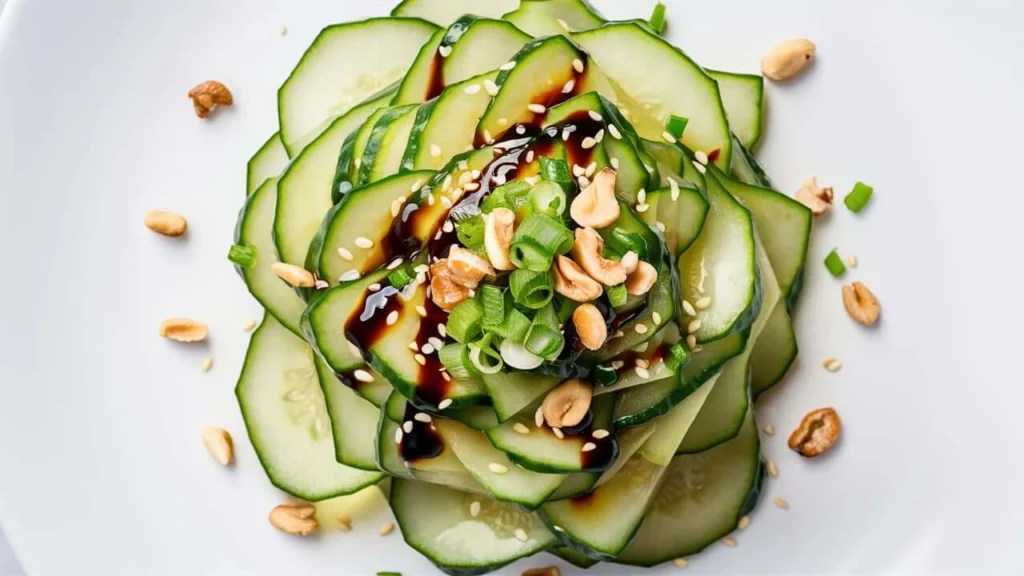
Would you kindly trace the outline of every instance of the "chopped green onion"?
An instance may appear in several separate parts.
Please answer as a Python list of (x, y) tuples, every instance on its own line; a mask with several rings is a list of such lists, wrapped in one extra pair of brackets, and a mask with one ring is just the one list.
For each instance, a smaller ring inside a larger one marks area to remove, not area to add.
[(403, 266), (395, 269), (389, 274), (388, 279), (389, 283), (394, 287), (400, 290), (413, 281), (415, 277), (407, 267)]
[(509, 278), (509, 288), (516, 303), (531, 309), (540, 309), (549, 303), (554, 296), (553, 279), (550, 271), (538, 272), (526, 269), (517, 269), (512, 272)]
[(562, 158), (555, 158), (539, 157), (540, 169), (540, 175), (543, 180), (553, 182), (561, 186), (564, 190), (568, 191), (574, 187), (574, 179), (570, 174), (568, 165)]
[(558, 304), (558, 319), (561, 324), (569, 321), (577, 307), (579, 307), (580, 303), (571, 300), (560, 295), (557, 300)]
[(824, 261), (826, 267), (832, 275), (834, 277), (839, 277), (846, 271), (846, 267), (836, 250), (834, 248), (827, 256)]
[(675, 343), (669, 350), (667, 355), (664, 360), (665, 365), (673, 371), (677, 371), (689, 361), (690, 357), (689, 353), (681, 343)]
[(857, 182), (851, 192), (845, 196), (844, 203), (848, 209), (855, 213), (859, 213), (866, 205), (872, 196), (874, 188), (861, 182)]
[(614, 228), (611, 233), (606, 238), (606, 245), (620, 255), (632, 251), (636, 253), (641, 260), (646, 260), (648, 256), (648, 248), (646, 240), (641, 234), (633, 232), (629, 232), (620, 228)]
[(470, 362), (475, 369), (482, 374), (493, 374), (499, 372), (502, 368), (504, 364), (500, 354), (492, 345), (492, 334), (486, 334), (483, 338), (472, 344), (468, 345)]
[(666, 8), (663, 3), (659, 2), (655, 7), (649, 21), (650, 26), (659, 34), (663, 34), (666, 23), (665, 13), (666, 15)]
[(470, 368), (469, 351), (466, 345), (462, 344), (447, 344), (437, 352), (442, 364), (454, 379), (470, 378), (474, 376)]
[(376, 576), (401, 576), (403, 575), (399, 572), (377, 572)]
[(532, 370), (543, 364), (544, 359), (538, 355), (531, 353), (522, 343), (511, 340), (504, 340), (500, 346), (500, 352), (505, 364), (511, 367), (522, 370)]
[(502, 323), (505, 317), (504, 290), (494, 285), (484, 284), (480, 290), (483, 311), (482, 320), (483, 326), (490, 327), (496, 326)]
[(519, 226), (512, 239), (512, 245), (528, 240), (544, 251), (553, 255), (566, 253), (572, 248), (574, 241), (573, 233), (560, 221), (547, 215), (534, 213), (527, 217)]
[(606, 290), (609, 302), (614, 309), (625, 305), (628, 297), (628, 293), (624, 284), (612, 287), (608, 287)]
[(451, 311), (446, 328), (447, 334), (459, 342), (466, 343), (477, 337), (481, 331), (481, 325), (484, 313), (484, 309), (481, 303), (475, 299), (466, 299), (459, 304)]
[(488, 213), (499, 207), (503, 207), (515, 211), (525, 202), (531, 186), (523, 181), (516, 180), (498, 187), (493, 190), (484, 200), (481, 206), (482, 213)]
[(605, 364), (595, 366), (594, 372), (597, 380), (600, 385), (605, 387), (613, 385), (618, 381), (618, 373), (614, 368), (606, 364)]
[(484, 238), (485, 224), (483, 218), (479, 215), (475, 215), (470, 217), (459, 220), (455, 223), (457, 235), (459, 242), (469, 250), (476, 251), (484, 247)]
[(564, 338), (560, 331), (542, 324), (538, 324), (534, 323), (530, 328), (526, 337), (525, 346), (529, 352), (538, 356), (546, 358), (559, 352), (564, 344)]
[(531, 324), (530, 319), (517, 309), (513, 308), (506, 312), (504, 319), (498, 326), (484, 326), (485, 331), (496, 336), (506, 339), (522, 342), (525, 338), (530, 328)]
[(517, 268), (535, 271), (546, 271), (550, 269), (553, 263), (554, 255), (529, 241), (521, 241), (510, 248), (510, 260)]
[(567, 206), (567, 199), (565, 191), (559, 184), (549, 181), (545, 181), (538, 184), (531, 189), (528, 195), (528, 203), (533, 211), (553, 217), (561, 216)]
[(243, 268), (248, 269), (252, 267), (254, 263), (256, 255), (255, 247), (235, 244), (230, 247), (228, 255), (228, 259), (232, 262)]
[(666, 131), (678, 139), (682, 137), (684, 131), (688, 123), (688, 119), (679, 116), (671, 115), (666, 122)]

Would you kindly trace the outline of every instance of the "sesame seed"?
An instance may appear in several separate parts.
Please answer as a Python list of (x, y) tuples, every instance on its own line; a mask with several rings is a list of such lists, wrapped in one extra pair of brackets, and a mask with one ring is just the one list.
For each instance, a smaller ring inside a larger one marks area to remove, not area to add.
[(452, 51), (452, 47), (449, 45), (443, 45), (438, 47), (438, 52), (442, 58), (446, 58), (450, 55)]
[(487, 144), (492, 144), (495, 140), (489, 131), (489, 130), (485, 129), (483, 132), (484, 137)]
[(685, 313), (690, 316), (696, 316), (697, 313), (692, 304), (688, 301), (684, 299), (683, 302), (683, 308)]
[(573, 164), (572, 168), (572, 172), (574, 177), (579, 177), (585, 175), (586, 169), (578, 164)]
[(766, 465), (769, 475), (773, 477), (778, 477), (779, 472), (775, 463), (771, 460), (769, 460)]
[(613, 124), (609, 124), (607, 127), (608, 133), (615, 139), (621, 139), (622, 137), (621, 133), (617, 127)]
[(485, 79), (483, 83), (485, 91), (490, 95), (494, 96), (498, 93), (498, 88), (497, 84), (493, 81), (489, 79)]
[(447, 333), (445, 324), (438, 324), (438, 332), (441, 337), (444, 338), (447, 336)]
[(388, 270), (393, 270), (398, 267), (401, 266), (404, 261), (404, 259), (400, 257), (399, 257), (390, 262), (387, 267)]
[(329, 283), (325, 281), (320, 279), (316, 279), (314, 283), (314, 287), (317, 289), (325, 289), (329, 287)]
[(400, 200), (396, 199), (391, 204), (391, 214), (393, 217), (397, 217), (401, 210), (403, 204)]
[(430, 336), (432, 337), (428, 337), (428, 341), (436, 350), (440, 350), (443, 346), (443, 341), (436, 337)]
[(403, 435), (403, 431), (400, 427), (396, 429), (395, 434), (395, 443), (399, 445), (402, 441)]
[(848, 265), (853, 268), (857, 267), (858, 263), (858, 258), (854, 255), (850, 255), (847, 259)]
[(648, 210), (650, 206), (647, 204), (642, 203), (637, 205), (636, 206), (635, 208), (637, 212), (642, 213), (647, 211)]
[(764, 426), (763, 430), (766, 436), (773, 436), (775, 431), (774, 426), (770, 424)]
[(478, 84), (471, 84), (464, 89), (464, 92), (471, 95), (479, 92), (482, 87)]
[(430, 144), (430, 155), (435, 158), (440, 157), (442, 152), (440, 146), (436, 144)]
[(671, 561), (673, 565), (678, 568), (684, 568), (688, 567), (688, 561), (684, 558), (676, 558)]
[(544, 421), (544, 417), (542, 407), (538, 407), (535, 413), (534, 417), (535, 423), (538, 428), (543, 426)]
[(257, 323), (257, 321), (253, 320), (251, 320), (243, 326), (243, 330), (247, 332), (251, 331), (252, 330), (256, 327)]
[(605, 132), (603, 128), (599, 129), (597, 133), (595, 134), (594, 139), (599, 143), (603, 140)]
[(513, 429), (518, 433), (524, 435), (529, 433), (529, 428), (525, 425), (520, 422), (518, 422), (513, 425)]
[(354, 159), (354, 166), (357, 168), (359, 168), (361, 164), (361, 157)]
[(488, 466), (489, 470), (497, 474), (504, 474), (508, 472), (508, 468), (501, 464), (495, 462), (491, 462)]
[(734, 538), (730, 537), (726, 537), (722, 539), (722, 543), (729, 547), (736, 547), (738, 543), (737, 542)]
[(349, 270), (341, 275), (339, 278), (339, 282), (348, 282), (357, 280), (362, 276), (358, 270)]
[(690, 322), (687, 326), (687, 332), (691, 334), (697, 332), (700, 328), (702, 323), (699, 318)]
[(653, 174), (654, 170), (655, 169), (651, 166), (645, 163), (643, 165), (645, 169), (649, 174)]
[(599, 429), (592, 432), (592, 437), (596, 439), (602, 439), (608, 437), (611, 433), (607, 430), (603, 429)]
[(504, 185), (507, 181), (506, 177), (502, 175), (492, 175), (491, 179), (493, 183), (499, 186)]
[(686, 337), (687, 346), (690, 350), (694, 350), (697, 346), (696, 339), (696, 335), (691, 334)]
[(470, 172), (472, 178), (475, 179), (479, 178), (481, 174), (482, 173), (478, 170), (475, 169)]
[(625, 362), (621, 360), (615, 360), (610, 363), (613, 370), (618, 370), (625, 366)]
[(477, 517), (481, 510), (481, 501), (475, 501), (470, 504), (469, 510), (471, 517)]
[(597, 165), (596, 161), (590, 163), (586, 168), (583, 174), (589, 178), (593, 176), (596, 172)]
[(679, 184), (673, 179), (669, 177), (670, 193), (670, 197), (672, 201), (677, 201), (680, 193)]
[(403, 424), (402, 428), (405, 432), (406, 433), (411, 433), (414, 425), (412, 421), (405, 421)]
[(772, 502), (779, 508), (784, 510), (788, 510), (790, 508), (790, 504), (784, 499), (780, 497), (775, 497)]
[(556, 531), (561, 532), (565, 532), (564, 528), (561, 527), (557, 525), (554, 525), (552, 528)]
[(464, 188), (467, 192), (471, 192), (476, 190), (480, 188), (480, 184), (475, 182), (471, 182), (466, 184)]
[(562, 94), (568, 94), (572, 92), (575, 86), (575, 79), (569, 79), (565, 84), (562, 89)]
[(526, 130), (524, 125), (517, 125), (515, 128), (516, 133), (520, 135), (524, 135)]
[(408, 346), (409, 349), (415, 352), (419, 352), (419, 347), (417, 343), (413, 340)]
[(707, 165), (709, 159), (707, 155), (702, 151), (699, 150), (694, 152), (694, 158), (703, 165)]
[(592, 451), (596, 449), (596, 444), (592, 442), (587, 442), (582, 446), (581, 451), (582, 452), (587, 452)]
[(422, 348), (421, 349), (422, 353), (426, 355), (429, 355), (433, 353), (435, 349), (434, 349), (433, 345), (429, 344), (424, 344)]
[(564, 434), (560, 427), (553, 427), (552, 430), (555, 436), (559, 439), (564, 439)]
[(395, 310), (389, 313), (386, 319), (386, 324), (390, 326), (395, 324), (398, 320), (399, 316), (399, 311)]
[(535, 154), (533, 150), (529, 150), (526, 155), (525, 160), (528, 164), (533, 162)]
[(563, 140), (564, 141), (568, 141), (570, 136), (571, 136), (572, 131), (567, 128), (562, 131), (561, 136)]
[(750, 520), (749, 516), (745, 516), (741, 517), (739, 521), (737, 526), (739, 530), (743, 530), (749, 526)]
[(452, 201), (446, 196), (442, 196), (440, 201), (441, 201), (442, 206), (446, 208), (451, 208), (452, 206)]
[(426, 363), (426, 358), (421, 354), (416, 354), (415, 353), (414, 358), (417, 363), (421, 365), (425, 365)]
[(654, 312), (652, 315), (652, 320), (653, 320), (655, 324), (659, 324), (660, 325), (662, 321), (662, 317), (661, 316), (658, 312)]
[(610, 164), (612, 168), (617, 170), (619, 166), (619, 161), (617, 157), (612, 157), (610, 160)]
[(213, 359), (211, 358), (206, 358), (203, 362), (202, 367), (203, 371), (210, 371), (213, 365)]
[(703, 310), (709, 308), (711, 304), (711, 297), (703, 296), (705, 297), (698, 298), (695, 303), (695, 307), (699, 310)]
[(558, 22), (559, 26), (563, 28), (566, 31), (570, 31), (571, 33), (571, 30), (565, 20), (564, 20), (560, 18), (556, 18), (557, 23)]
[(636, 325), (635, 330), (638, 334), (644, 334), (648, 332), (648, 327), (644, 324), (641, 323)]
[(368, 249), (374, 247), (374, 242), (368, 238), (360, 236), (356, 238), (354, 242), (356, 246), (361, 248)]
[(338, 255), (344, 260), (348, 261), (352, 261), (354, 258), (350, 251), (340, 246), (337, 250)]
[(706, 172), (706, 168), (701, 164), (695, 161), (692, 163), (695, 167), (701, 174), (705, 174)]
[(521, 528), (517, 528), (514, 533), (515, 537), (522, 542), (526, 542), (529, 538), (526, 532)]
[(500, 70), (506, 71), (511, 70), (516, 66), (517, 62), (513, 60), (506, 63), (499, 67)]
[(633, 348), (632, 350), (639, 353), (642, 353), (647, 351), (649, 344), (649, 342), (645, 342)]
[(582, 144), (582, 149), (588, 149), (592, 148), (596, 146), (597, 142), (593, 137), (587, 137), (583, 139)]
[(432, 419), (430, 415), (422, 412), (419, 412), (414, 415), (414, 419), (420, 422), (427, 423), (431, 423)]
[(378, 283), (374, 283), (368, 286), (368, 290), (372, 292), (375, 292), (380, 290), (382, 286)]
[(635, 361), (635, 365), (645, 369), (650, 367), (650, 363), (647, 359), (637, 358)]
[(593, 120), (597, 122), (599, 122), (603, 121), (603, 117), (599, 112), (592, 110), (591, 109), (588, 113), (589, 117)]
[(446, 233), (451, 233), (454, 229), (454, 225), (451, 220), (446, 220), (442, 226), (442, 231)]
[(842, 362), (835, 358), (826, 358), (823, 362), (823, 366), (830, 372), (836, 372), (842, 368)]
[(649, 379), (650, 375), (649, 371), (645, 368), (638, 366), (634, 367), (635, 373), (643, 379)]
[(282, 36), (286, 36), (288, 32), (288, 28), (286, 26), (282, 26), (279, 31), (280, 35)]
[(637, 196), (637, 200), (639, 204), (644, 204), (646, 199), (646, 191), (643, 187), (638, 191)]
[(369, 383), (374, 381), (374, 377), (367, 371), (362, 369), (357, 369), (354, 373), (355, 379), (361, 382), (365, 382)]
[(574, 59), (572, 64), (574, 69), (577, 73), (582, 73), (584, 70), (584, 63), (578, 58)]
[[(441, 372), (442, 378), (447, 382), (451, 382), (452, 378), (448, 372), (444, 371), (445, 372)], [(442, 408), (438, 407), (441, 409), (444, 409)]]
[(386, 536), (390, 534), (394, 531), (395, 527), (394, 523), (388, 522), (381, 527), (379, 531), (380, 536)]
[(585, 176), (580, 176), (577, 180), (578, 185), (582, 189), (587, 188), (591, 183), (589, 179)]
[(662, 134), (662, 138), (668, 142), (673, 144), (677, 143), (677, 139), (670, 133), (666, 131), (665, 130)]
[(691, 352), (694, 353), (698, 353), (704, 350), (702, 346), (697, 346), (693, 348)]

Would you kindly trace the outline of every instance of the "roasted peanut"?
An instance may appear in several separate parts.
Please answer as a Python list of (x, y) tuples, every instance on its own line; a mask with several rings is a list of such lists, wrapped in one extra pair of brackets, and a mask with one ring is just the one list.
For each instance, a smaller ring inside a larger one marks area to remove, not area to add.
[(226, 86), (219, 82), (214, 80), (209, 80), (195, 86), (188, 92), (188, 96), (192, 99), (196, 115), (201, 118), (206, 118), (219, 106), (231, 106), (233, 103), (233, 96)]
[(549, 566), (547, 567), (533, 568), (525, 570), (521, 574), (521, 576), (561, 576), (560, 569), (556, 566)]
[(510, 259), (510, 245), (514, 232), (515, 215), (509, 208), (496, 208), (485, 216), (485, 250), (492, 266), (498, 270), (512, 270), (514, 267)]
[(615, 195), (616, 172), (610, 168), (605, 168), (596, 174), (593, 181), (574, 199), (570, 207), (570, 216), (581, 226), (587, 226), (597, 228), (602, 228), (610, 225), (617, 220), (620, 214), (620, 208)]
[(172, 237), (178, 237), (183, 235), (187, 230), (187, 222), (184, 216), (175, 212), (161, 211), (149, 211), (144, 220), (144, 224), (151, 230), (165, 236)]
[(295, 504), (293, 505), (278, 505), (270, 512), (269, 521), (274, 527), (289, 534), (305, 536), (314, 532), (320, 527), (317, 521), (313, 516), (317, 510), (310, 504)]
[(205, 340), (208, 334), (208, 327), (204, 324), (200, 322), (184, 318), (172, 318), (163, 321), (160, 325), (159, 330), (160, 336), (176, 341), (188, 343)]
[(271, 265), (271, 271), (280, 278), (289, 284), (295, 287), (313, 287), (315, 284), (315, 277), (307, 270), (301, 267), (286, 263), (276, 262)]
[(863, 325), (870, 326), (876, 323), (880, 314), (880, 305), (876, 296), (862, 283), (858, 281), (848, 286), (843, 286), (842, 291), (844, 305), (848, 313), (854, 320)]
[(572, 257), (589, 276), (607, 286), (615, 286), (624, 283), (627, 277), (622, 261), (609, 260), (602, 257), (604, 242), (602, 238), (592, 227), (582, 227), (575, 230), (575, 241), (571, 251)]
[(807, 39), (792, 39), (779, 44), (766, 56), (761, 60), (761, 68), (763, 75), (774, 81), (784, 81), (800, 73), (815, 55), (816, 47), (814, 43)]
[(604, 317), (598, 308), (592, 304), (586, 303), (578, 307), (573, 311), (572, 318), (574, 326), (582, 344), (589, 350), (598, 350), (603, 345), (607, 338), (607, 327)]
[(809, 458), (816, 457), (830, 449), (839, 437), (841, 426), (840, 418), (834, 409), (830, 407), (815, 410), (805, 415), (798, 427), (793, 431), (788, 440), (789, 447), (803, 456)]
[(817, 183), (816, 177), (810, 177), (798, 190), (795, 195), (796, 200), (808, 207), (812, 212), (814, 216), (819, 216), (825, 213), (832, 205), (834, 193), (832, 187), (820, 188)]
[(658, 273), (654, 266), (644, 261), (640, 261), (637, 266), (636, 270), (628, 276), (625, 282), (626, 289), (628, 294), (637, 296), (645, 294), (651, 289), (658, 279)]
[(453, 279), (464, 286), (471, 289), (477, 287), (479, 283), (485, 276), (494, 277), (496, 273), (490, 263), (473, 252), (456, 245), (451, 247), (447, 261), (447, 265)]
[(470, 289), (456, 281), (448, 266), (447, 259), (440, 259), (431, 264), (429, 270), (430, 274), (431, 300), (439, 307), (447, 311), (451, 310), (461, 302), (469, 297)]
[(548, 392), (541, 406), (545, 421), (551, 428), (558, 428), (575, 426), (581, 422), (590, 408), (593, 392), (590, 384), (578, 379), (572, 379), (564, 382)]
[(576, 302), (588, 302), (601, 296), (603, 289), (600, 283), (589, 276), (572, 260), (560, 255), (556, 257), (555, 264), (552, 270), (554, 277), (555, 291)]
[(207, 427), (202, 432), (202, 440), (205, 447), (214, 460), (223, 466), (230, 464), (233, 460), (233, 445), (232, 438), (229, 432), (221, 428), (215, 427)]

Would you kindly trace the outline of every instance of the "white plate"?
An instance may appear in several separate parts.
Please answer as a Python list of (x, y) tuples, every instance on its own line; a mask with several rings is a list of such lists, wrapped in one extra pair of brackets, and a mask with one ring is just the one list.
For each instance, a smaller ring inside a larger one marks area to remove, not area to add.
[[(328, 23), (387, 13), (391, 2), (232, 0), (131, 1), (14, 0), (0, 19), (0, 233), (4, 311), (0, 331), (0, 519), (28, 574), (369, 574), (381, 570), (433, 574), (432, 567), (394, 536), (378, 537), (385, 509), (350, 532), (305, 540), (285, 536), (268, 527), (266, 513), (281, 498), (268, 484), (247, 441), (231, 390), (248, 340), (241, 326), (261, 313), (224, 257), (243, 194), (245, 161), (276, 127), (275, 90), (317, 31)], [(1019, 413), (1024, 396), (1020, 373), (1021, 167), (1024, 111), (1024, 2), (1002, 2), (980, 7), (939, 3), (678, 2), (668, 7), (672, 38), (708, 67), (752, 72), (774, 42), (797, 35), (816, 40), (820, 57), (806, 76), (788, 86), (767, 86), (770, 115), (760, 157), (781, 189), (791, 192), (810, 174), (844, 194), (860, 178), (877, 189), (871, 207), (857, 217), (841, 206), (817, 224), (798, 324), (803, 356), (786, 384), (760, 411), (780, 432), (765, 447), (781, 470), (735, 550), (716, 545), (690, 563), (697, 573), (1020, 573), (1024, 568), (1024, 478)], [(845, 317), (837, 281), (826, 275), (820, 260), (835, 245), (862, 262), (846, 279), (861, 279), (877, 292), (885, 310), (878, 330), (864, 330)], [(807, 409), (834, 404), (845, 420), (844, 438), (830, 457), (805, 462), (784, 447), (785, 435)], [(185, 91), (204, 78), (220, 79), (234, 91), (238, 104), (207, 123), (194, 118)], [(156, 337), (159, 320), (172, 315), (196, 316), (213, 328), (209, 347), (180, 347)], [(220, 424), (236, 433), (239, 463), (229, 472), (214, 466), (198, 440), (199, 429)], [(187, 214), (191, 233), (184, 242), (168, 242), (142, 227), (142, 215), (157, 207)], [(594, 1), (610, 17), (646, 17), (651, 3)], [(825, 356), (839, 356), (845, 367), (832, 375), (819, 366)], [(540, 556), (504, 570), (509, 575), (554, 559)], [(792, 502), (788, 513), (770, 505), (775, 495)], [(206, 356), (216, 359), (212, 373), (199, 369)], [(622, 567), (602, 566), (594, 574), (622, 573)]]

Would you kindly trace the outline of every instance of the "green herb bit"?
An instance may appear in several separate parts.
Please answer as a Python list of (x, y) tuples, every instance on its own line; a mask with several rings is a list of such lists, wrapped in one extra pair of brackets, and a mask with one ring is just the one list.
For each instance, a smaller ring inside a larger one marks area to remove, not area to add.
[(558, 217), (562, 215), (567, 206), (567, 197), (565, 191), (559, 184), (549, 181), (545, 181), (538, 184), (531, 189), (528, 195), (528, 203), (532, 211), (554, 217)]
[(509, 277), (509, 285), (510, 291), (516, 303), (531, 309), (540, 309), (547, 305), (554, 296), (553, 279), (550, 271), (538, 272), (525, 269), (518, 269), (513, 271)]
[(609, 302), (614, 309), (625, 305), (628, 297), (628, 293), (624, 284), (612, 287), (608, 287), (606, 290)]
[(677, 139), (681, 138), (688, 123), (688, 119), (679, 116), (671, 115), (666, 122), (666, 131), (673, 135)]
[(379, 572), (375, 575), (378, 576), (401, 576), (403, 575), (399, 572)]
[(844, 203), (848, 209), (855, 213), (859, 213), (864, 208), (871, 198), (873, 194), (873, 188), (870, 186), (861, 182), (857, 182), (851, 192), (845, 196)]
[(525, 202), (531, 186), (525, 182), (516, 180), (498, 187), (493, 190), (484, 200), (481, 206), (481, 211), (486, 214), (499, 207), (506, 208), (515, 211)]
[(659, 35), (664, 33), (666, 22), (666, 7), (662, 2), (657, 3), (649, 20), (650, 25)]
[(470, 217), (459, 220), (455, 223), (457, 236), (460, 243), (468, 249), (474, 251), (478, 251), (484, 247), (485, 222), (480, 215), (475, 215)]
[(827, 256), (824, 261), (826, 267), (833, 277), (839, 277), (846, 271), (846, 267), (837, 251), (834, 248)]
[(403, 266), (396, 269), (391, 272), (388, 277), (389, 283), (395, 288), (400, 290), (406, 286), (414, 280), (415, 276), (407, 267)]
[(235, 244), (230, 247), (228, 255), (228, 259), (232, 262), (243, 268), (248, 269), (252, 267), (255, 261), (256, 255), (255, 247)]
[(483, 305), (477, 299), (466, 299), (457, 305), (450, 313), (446, 329), (449, 336), (462, 343), (466, 343), (474, 339), (480, 334), (484, 311)]
[(574, 180), (570, 173), (568, 165), (565, 160), (558, 158), (539, 157), (540, 169), (540, 175), (543, 180), (553, 182), (559, 184), (564, 190), (568, 191), (574, 187)]
[(683, 366), (690, 360), (690, 355), (686, 348), (680, 343), (675, 343), (669, 350), (664, 360), (665, 365), (674, 371), (678, 371)]
[(496, 286), (488, 284), (483, 284), (480, 289), (483, 311), (482, 322), (485, 327), (491, 327), (499, 325), (504, 321), (505, 315), (505, 311), (504, 290)]

